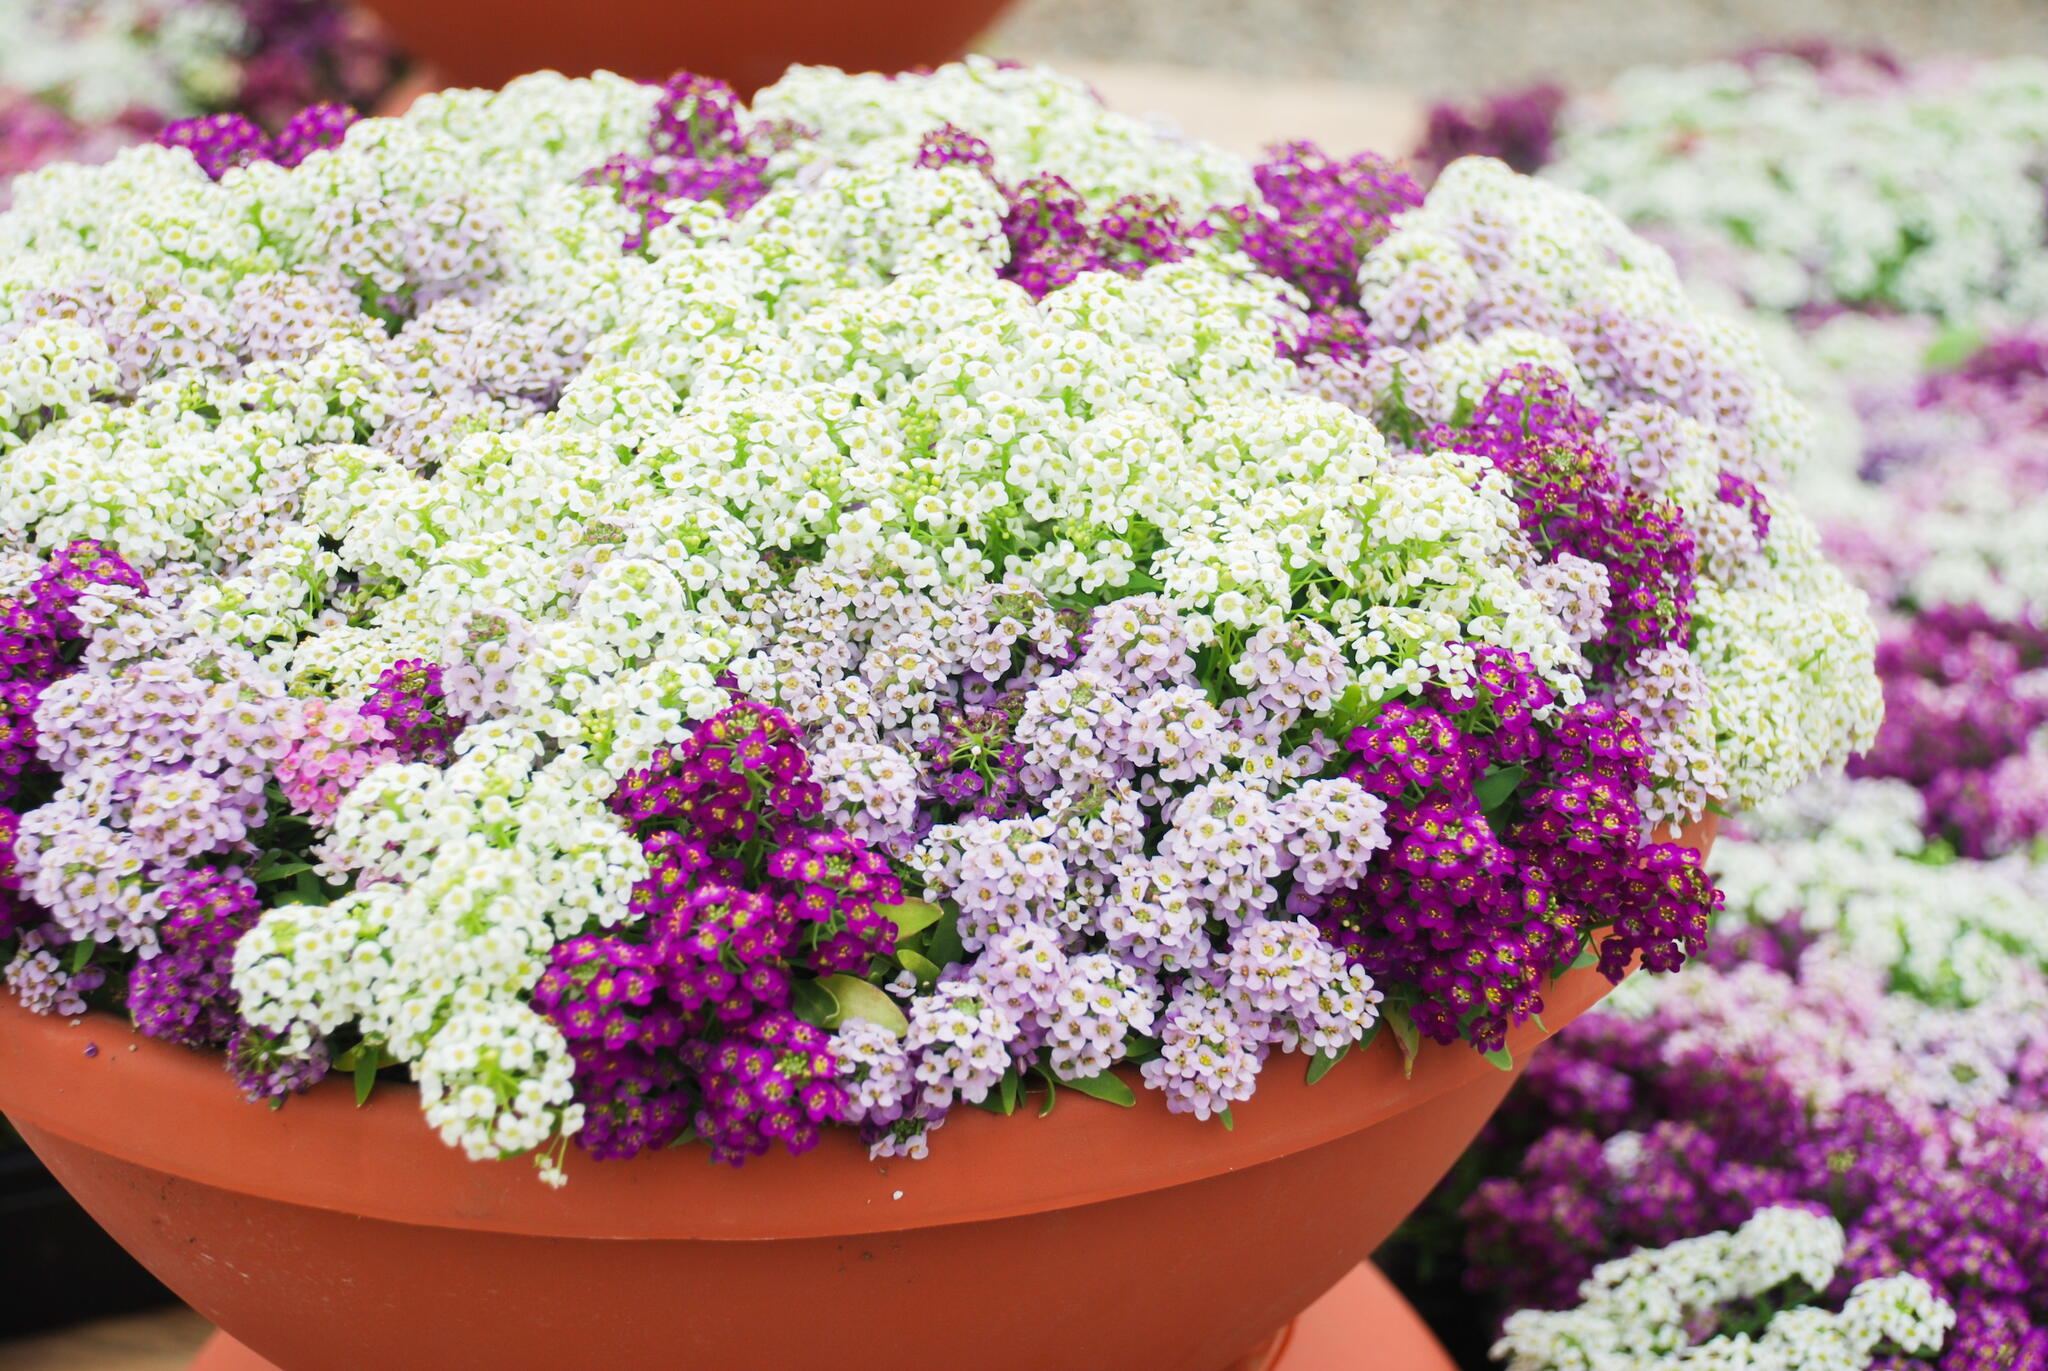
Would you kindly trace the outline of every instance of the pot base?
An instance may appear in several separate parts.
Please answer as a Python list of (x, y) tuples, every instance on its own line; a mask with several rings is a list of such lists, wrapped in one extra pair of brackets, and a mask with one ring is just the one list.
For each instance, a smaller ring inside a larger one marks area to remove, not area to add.
[[(1266, 1345), (1226, 1371), (1360, 1371), (1362, 1348), (1377, 1349), (1370, 1371), (1455, 1371), (1455, 1365), (1421, 1319), (1370, 1262), (1361, 1264)], [(213, 1334), (188, 1371), (281, 1371), (221, 1331)]]
[(1457, 1371), (1456, 1365), (1421, 1318), (1372, 1262), (1363, 1262), (1283, 1331), (1265, 1371)]

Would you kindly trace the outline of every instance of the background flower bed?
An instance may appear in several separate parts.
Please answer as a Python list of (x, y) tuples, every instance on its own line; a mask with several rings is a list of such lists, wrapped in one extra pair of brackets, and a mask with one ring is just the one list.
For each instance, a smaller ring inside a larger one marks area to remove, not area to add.
[[(2043, 67), (2031, 60), (1919, 64), (1816, 43), (1689, 71), (1636, 73), (1597, 97), (1528, 90), (1436, 114), (1427, 156), (1485, 146), (1604, 193), (1673, 247), (1694, 281), (1784, 318), (1779, 355), (1856, 438), (1802, 476), (1830, 541), (1884, 608), (1887, 724), (1850, 779), (1814, 785), (1739, 820), (1715, 862), (1731, 897), (1723, 928), (1744, 926), (1784, 961), (1681, 977), (1642, 1022), (1621, 1012), (1591, 1018), (1529, 1081), (1394, 1255), (1411, 1285), (1445, 1311), (1473, 1297), (1497, 1310), (1565, 1307), (1595, 1262), (1736, 1223), (1785, 1198), (1824, 1204), (1846, 1221), (1850, 1274), (1906, 1269), (1924, 1276), (1955, 1303), (1961, 1322), (1931, 1365), (1959, 1368), (2048, 1365), (2041, 1255), (2030, 1223), (2047, 1170), (2039, 968), (2048, 931), (2041, 800), (2039, 456), (2048, 437), (2041, 345), (2022, 322), (2036, 312), (2044, 242)], [(1772, 1025), (1733, 1058), (1693, 1050), (1741, 1023)], [(1531, 1349), (1567, 1325), (1526, 1323), (1519, 1365), (1551, 1364)], [(1479, 1366), (1492, 1324), (1459, 1350)], [(1739, 1303), (1728, 1327), (1755, 1326)]]
[(6, 181), (52, 161), (101, 161), (123, 146), (153, 138), (171, 121), (209, 112), (236, 111), (274, 129), (306, 105), (332, 100), (369, 109), (398, 76), (398, 57), (367, 23), (339, 0), (20, 0), (0, 11), (0, 207), (7, 203)]

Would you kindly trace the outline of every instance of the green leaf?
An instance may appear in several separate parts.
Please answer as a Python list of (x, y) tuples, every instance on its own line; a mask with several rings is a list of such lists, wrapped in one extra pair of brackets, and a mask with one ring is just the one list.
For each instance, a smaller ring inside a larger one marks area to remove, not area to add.
[(797, 979), (792, 987), (792, 1010), (801, 1020), (823, 1027), (837, 1013), (837, 1004), (830, 992), (813, 980)]
[(277, 861), (258, 869), (253, 878), (258, 884), (291, 878), (313, 870), (314, 863), (299, 861)]
[(1959, 366), (1982, 347), (1984, 339), (1981, 331), (1969, 324), (1955, 324), (1948, 327), (1936, 338), (1923, 355), (1923, 365), (1929, 370), (1949, 370)]
[(1312, 1085), (1319, 1081), (1328, 1071), (1351, 1051), (1351, 1045), (1347, 1044), (1333, 1055), (1318, 1051), (1312, 1055), (1307, 1072), (1307, 1083)]
[(90, 940), (83, 940), (73, 945), (68, 961), (68, 969), (73, 974), (78, 973), (90, 962), (98, 944)]
[(1053, 1110), (1057, 1093), (1056, 1078), (1048, 1071), (1041, 1068), (1034, 1068), (1035, 1072), (1044, 1085), (1045, 1097), (1038, 1114), (1040, 1118), (1047, 1117)]
[(1143, 1034), (1129, 1033), (1124, 1040), (1125, 1051), (1123, 1061), (1128, 1064), (1136, 1065), (1158, 1056), (1163, 1045), (1160, 1040)]
[(1020, 1078), (1014, 1064), (1003, 1075), (998, 1086), (1003, 1114), (1008, 1115), (1014, 1112), (1020, 1095)]
[(943, 969), (923, 955), (913, 950), (900, 948), (896, 954), (898, 962), (917, 978), (921, 987), (928, 988), (934, 984), (942, 974)]
[(359, 1052), (353, 1073), (356, 1106), (360, 1108), (366, 1103), (375, 1086), (378, 1069), (378, 1052)]
[(821, 1026), (834, 1029), (850, 1019), (863, 1019), (880, 1025), (899, 1038), (907, 1032), (908, 1021), (901, 1007), (886, 992), (862, 979), (846, 974), (838, 974), (820, 979), (816, 984), (835, 1000), (835, 1010)]
[(1572, 971), (1586, 969), (1597, 965), (1599, 959), (1597, 953), (1592, 947), (1588, 946), (1572, 961), (1566, 969)]
[(1340, 696), (1330, 715), (1333, 730), (1340, 737), (1352, 729), (1370, 724), (1385, 707), (1385, 700), (1367, 700), (1361, 687), (1353, 684)]
[(1544, 1022), (1540, 1014), (1532, 1014), (1531, 1020), (1540, 1032), (1547, 1036), (1551, 1035)]
[(899, 943), (938, 922), (946, 912), (938, 905), (922, 900), (907, 900), (897, 905), (876, 907), (876, 912), (888, 915), (897, 925)]
[(931, 937), (924, 951), (931, 962), (942, 968), (963, 959), (965, 950), (958, 927), (957, 911), (946, 910), (945, 916), (931, 926)]
[(1216, 1114), (1226, 1131), (1234, 1131), (1235, 1124), (1233, 1112), (1229, 1107), (1225, 1107)]
[(1412, 1016), (1406, 1008), (1397, 1006), (1387, 1010), (1383, 1016), (1394, 1034), (1402, 1050), (1404, 1077), (1412, 1078), (1413, 1067), (1420, 1049), (1421, 1033)]
[(1498, 1069), (1505, 1071), (1513, 1070), (1514, 1064), (1512, 1055), (1509, 1050), (1502, 1048), (1482, 1054), (1484, 1060)]
[(1124, 1107), (1131, 1107), (1136, 1104), (1135, 1092), (1111, 1069), (1092, 1076), (1078, 1079), (1060, 1078), (1060, 1083), (1087, 1096)]
[(1527, 774), (1526, 768), (1517, 765), (1493, 768), (1475, 786), (1475, 794), (1482, 812), (1492, 812), (1505, 803)]

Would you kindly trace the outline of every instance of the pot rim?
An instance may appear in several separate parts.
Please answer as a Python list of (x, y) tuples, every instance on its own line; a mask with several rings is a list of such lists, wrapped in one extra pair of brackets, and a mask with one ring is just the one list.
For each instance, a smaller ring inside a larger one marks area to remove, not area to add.
[[(752, 1241), (827, 1238), (1012, 1218), (1181, 1185), (1258, 1165), (1388, 1120), (1497, 1070), (1467, 1044), (1422, 1044), (1409, 1076), (1390, 1033), (1348, 1056), (1312, 1087), (1305, 1079), (1307, 1058), (1289, 1052), (1269, 1059), (1253, 1098), (1233, 1107), (1234, 1128), (1168, 1113), (1154, 1092), (1138, 1089), (1139, 1104), (1121, 1109), (1068, 1091), (1045, 1118), (1028, 1108), (1006, 1117), (964, 1106), (953, 1109), (926, 1160), (870, 1160), (853, 1129), (832, 1128), (801, 1157), (777, 1150), (738, 1169), (714, 1164), (694, 1146), (605, 1163), (570, 1148), (567, 1189), (549, 1189), (526, 1160), (471, 1162), (428, 1127), (411, 1090), (386, 1087), (357, 1109), (349, 1082), (334, 1077), (273, 1111), (243, 1101), (215, 1053), (141, 1037), (124, 1019), (102, 1011), (71, 1019), (31, 1014), (10, 997), (0, 997), (0, 1109), (30, 1127), (138, 1166), (230, 1192), (404, 1224), (566, 1239)], [(1526, 1023), (1508, 1035), (1516, 1060), (1608, 993), (1606, 979), (1588, 967), (1553, 980), (1543, 997), (1548, 1027)], [(1687, 826), (1680, 840), (1703, 853), (1711, 847), (1717, 820)]]

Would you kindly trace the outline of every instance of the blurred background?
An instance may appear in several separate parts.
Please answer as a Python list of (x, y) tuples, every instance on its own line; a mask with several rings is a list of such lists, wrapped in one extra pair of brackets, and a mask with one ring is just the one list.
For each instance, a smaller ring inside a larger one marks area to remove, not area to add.
[(1568, 76), (1574, 84), (1597, 85), (1632, 65), (1706, 60), (1763, 43), (1825, 35), (1841, 45), (1879, 44), (1908, 57), (1957, 52), (2048, 52), (2048, 7), (2035, 0), (1803, 0), (1678, 0), (1654, 5), (1625, 0), (1557, 0), (1533, 5), (1492, 0), (1434, 0), (1421, 4), (1378, 4), (1320, 0), (1023, 0), (989, 37), (986, 49), (1022, 57), (1158, 65), (1277, 78), (1340, 81), (1419, 99), (1471, 94)]

